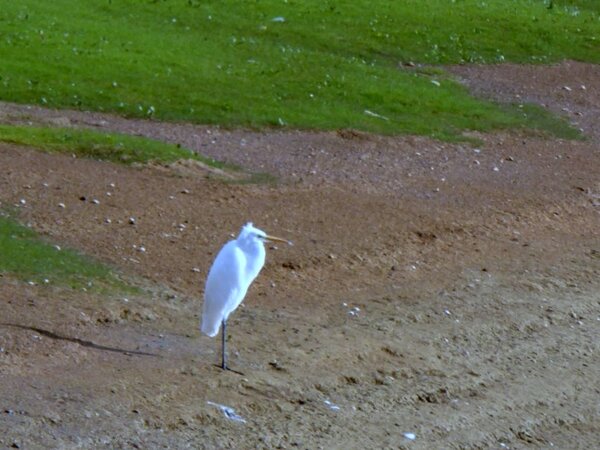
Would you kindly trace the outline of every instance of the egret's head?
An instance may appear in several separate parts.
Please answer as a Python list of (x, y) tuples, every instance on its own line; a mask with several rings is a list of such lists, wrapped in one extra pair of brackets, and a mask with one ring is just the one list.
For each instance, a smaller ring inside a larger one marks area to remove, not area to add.
[(250, 221), (243, 226), (239, 235), (237, 239), (249, 240), (258, 239), (262, 241), (267, 236), (265, 232), (253, 226), (253, 225)]
[(249, 241), (254, 240), (265, 243), (265, 241), (274, 242), (282, 242), (291, 245), (292, 243), (284, 239), (273, 236), (268, 235), (263, 231), (253, 226), (252, 222), (248, 222), (247, 224), (243, 226), (237, 240), (247, 240)]

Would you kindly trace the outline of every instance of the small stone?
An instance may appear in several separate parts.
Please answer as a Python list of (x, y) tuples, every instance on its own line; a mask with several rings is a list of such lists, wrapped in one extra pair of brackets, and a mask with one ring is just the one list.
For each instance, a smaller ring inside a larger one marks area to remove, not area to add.
[(133, 217), (131, 217), (128, 219), (128, 223), (132, 225), (135, 225), (136, 221), (137, 220)]
[(94, 199), (93, 198), (92, 203), (96, 205), (100, 204), (99, 200), (98, 199)]
[(65, 204), (61, 202), (61, 203), (58, 204), (58, 207), (61, 208), (65, 208), (66, 206)]

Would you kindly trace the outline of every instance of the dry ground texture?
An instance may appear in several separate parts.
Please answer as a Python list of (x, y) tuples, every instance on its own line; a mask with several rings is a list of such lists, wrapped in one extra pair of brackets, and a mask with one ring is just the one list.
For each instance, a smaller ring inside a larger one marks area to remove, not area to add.
[[(20, 217), (52, 242), (80, 249), (115, 267), (144, 287), (140, 294), (104, 294), (70, 290), (52, 285), (31, 285), (6, 275), (0, 278), (0, 399), (0, 448), (163, 448), (442, 449), (595, 448), (600, 440), (600, 140), (598, 121), (600, 105), (600, 71), (597, 66), (567, 62), (551, 67), (458, 67), (450, 69), (479, 94), (506, 100), (522, 99), (542, 103), (575, 121), (588, 137), (583, 141), (564, 141), (526, 133), (479, 134), (482, 145), (440, 143), (423, 137), (382, 137), (353, 132), (246, 131), (129, 120), (106, 115), (46, 110), (7, 104), (0, 105), (0, 121), (99, 127), (182, 143), (207, 155), (279, 176), (278, 184), (239, 184), (228, 182), (201, 168), (180, 164), (169, 167), (127, 167), (0, 144), (0, 206), (18, 205)], [(295, 246), (268, 250), (267, 265), (230, 323), (231, 366), (244, 374), (222, 371), (213, 364), (219, 361), (218, 340), (202, 336), (198, 329), (203, 281), (216, 252), (247, 219), (271, 233), (293, 239)], [(244, 422), (226, 413), (214, 404), (229, 406)], [(79, 199), (99, 198), (99, 205)]]

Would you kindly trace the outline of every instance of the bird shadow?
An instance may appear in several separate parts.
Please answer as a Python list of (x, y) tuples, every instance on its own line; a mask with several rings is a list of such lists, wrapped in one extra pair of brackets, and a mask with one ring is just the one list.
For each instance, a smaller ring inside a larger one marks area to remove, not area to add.
[(245, 374), (242, 372), (232, 369), (231, 368), (227, 366), (224, 369), (221, 364), (213, 364), (213, 366), (218, 368), (224, 372), (229, 372), (234, 373), (238, 375), (244, 376)]
[(61, 335), (51, 331), (36, 327), (10, 323), (0, 323), (1, 326), (12, 327), (36, 332), (39, 334), (54, 340), (60, 340), (75, 343), (83, 347), (92, 348), (98, 350), (119, 353), (125, 355), (129, 355), (158, 357), (162, 357), (157, 354), (134, 350), (129, 350), (97, 344), (91, 341), (85, 340), (79, 338)]

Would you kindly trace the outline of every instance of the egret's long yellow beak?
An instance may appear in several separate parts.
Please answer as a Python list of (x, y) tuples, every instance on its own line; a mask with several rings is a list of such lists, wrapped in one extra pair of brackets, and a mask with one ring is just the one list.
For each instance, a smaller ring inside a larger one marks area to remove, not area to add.
[(264, 238), (265, 240), (273, 242), (278, 242), (285, 243), (289, 245), (293, 245), (293, 243), (292, 242), (285, 239), (273, 236), (267, 235)]

